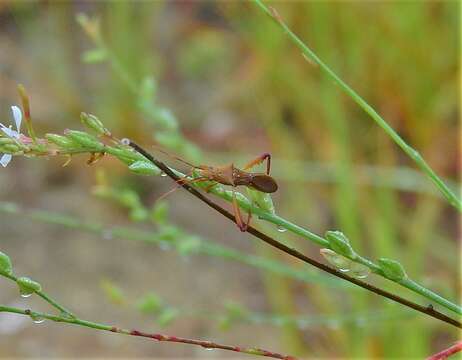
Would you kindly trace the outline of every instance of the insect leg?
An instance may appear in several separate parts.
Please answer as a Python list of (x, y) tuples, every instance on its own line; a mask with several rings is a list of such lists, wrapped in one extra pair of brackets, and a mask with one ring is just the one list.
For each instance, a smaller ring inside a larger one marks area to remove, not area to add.
[(267, 162), (267, 169), (266, 174), (268, 175), (270, 174), (271, 162), (271, 154), (269, 153), (263, 153), (263, 154), (259, 156), (245, 165), (243, 168), (243, 170), (247, 170), (261, 163), (266, 160)]
[(232, 205), (233, 203), (233, 209), (235, 217), (236, 223), (240, 230), (243, 232), (247, 231), (247, 228), (250, 222), (251, 217), (251, 213), (249, 210), (247, 221), (246, 223), (243, 222), (239, 206), (237, 202), (236, 193), (235, 194), (235, 190), (233, 187), (233, 200)]

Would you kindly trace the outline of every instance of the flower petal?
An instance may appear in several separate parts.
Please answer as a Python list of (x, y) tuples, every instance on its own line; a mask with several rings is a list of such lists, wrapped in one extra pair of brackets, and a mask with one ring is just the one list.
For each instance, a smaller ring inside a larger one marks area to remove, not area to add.
[(4, 154), (0, 159), (0, 164), (4, 167), (6, 167), (8, 165), (12, 158), (12, 155), (10, 154)]
[(12, 113), (14, 118), (18, 134), (20, 133), (20, 129), (22, 120), (22, 112), (20, 108), (16, 106), (11, 106)]
[(0, 130), (4, 132), (8, 137), (18, 138), (20, 134), (10, 128), (7, 127), (0, 123)]

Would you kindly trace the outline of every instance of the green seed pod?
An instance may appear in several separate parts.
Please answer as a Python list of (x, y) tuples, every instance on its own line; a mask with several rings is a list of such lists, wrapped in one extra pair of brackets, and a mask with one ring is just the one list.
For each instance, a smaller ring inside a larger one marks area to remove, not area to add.
[(160, 169), (156, 167), (153, 163), (146, 161), (136, 161), (130, 165), (129, 169), (137, 174), (144, 175), (158, 175), (161, 173)]
[(93, 130), (98, 134), (96, 135), (110, 135), (110, 132), (105, 128), (103, 124), (96, 116), (82, 112), (80, 115), (80, 119), (83, 124), (87, 127)]
[(275, 214), (275, 208), (270, 194), (266, 193), (247, 187), (247, 193), (252, 202), (254, 202), (261, 209), (271, 213), (271, 214)]
[(14, 139), (7, 137), (0, 137), (0, 146), (8, 144), (14, 144), (16, 143)]
[(351, 259), (355, 259), (357, 255), (356, 254), (351, 246), (349, 241), (347, 237), (343, 233), (339, 231), (328, 231), (325, 233), (325, 237), (329, 242), (330, 248), (337, 253), (345, 256)]
[(41, 291), (41, 285), (37, 282), (27, 277), (21, 277), (17, 279), (17, 283), (20, 291), (21, 296), (26, 297), (28, 297), (34, 293), (34, 292)]
[(48, 141), (56, 145), (62, 149), (65, 150), (73, 150), (77, 148), (75, 147), (79, 147), (75, 142), (68, 138), (67, 137), (55, 134), (46, 134), (45, 137)]
[(0, 274), (11, 275), (13, 274), (12, 264), (10, 259), (8, 255), (7, 255), (2, 252), (0, 252)]
[(393, 281), (397, 281), (398, 282), (407, 278), (407, 275), (404, 268), (403, 267), (399, 262), (391, 259), (385, 258), (379, 258), (378, 263), (385, 276), (389, 279)]
[(15, 143), (10, 143), (8, 144), (0, 144), (0, 153), (15, 154), (16, 154), (22, 151), (23, 149), (24, 148)]
[(87, 133), (82, 131), (72, 130), (65, 130), (65, 134), (67, 137), (87, 150), (96, 152), (104, 150), (104, 146), (98, 139), (91, 135)]

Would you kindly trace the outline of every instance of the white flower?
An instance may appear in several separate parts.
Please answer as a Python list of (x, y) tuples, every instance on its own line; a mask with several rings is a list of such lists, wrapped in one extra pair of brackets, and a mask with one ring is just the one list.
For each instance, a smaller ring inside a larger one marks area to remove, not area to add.
[[(11, 129), (11, 124), (8, 128), (4, 124), (0, 123), (0, 130), (7, 136), (15, 139), (19, 139), (21, 134), (20, 130), (22, 119), (22, 113), (20, 108), (16, 106), (12, 106), (11, 108), (16, 127), (16, 130)], [(8, 165), (12, 158), (12, 154), (3, 154), (0, 159), (0, 163), (4, 168)]]

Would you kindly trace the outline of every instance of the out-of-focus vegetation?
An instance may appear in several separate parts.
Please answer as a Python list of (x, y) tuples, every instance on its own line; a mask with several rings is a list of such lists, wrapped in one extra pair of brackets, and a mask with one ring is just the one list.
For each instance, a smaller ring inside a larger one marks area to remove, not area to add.
[[(319, 233), (336, 228), (346, 232), (357, 250), (371, 258), (388, 257), (399, 259), (411, 276), (450, 299), (459, 298), (458, 214), (434, 191), (429, 181), (409, 169), (415, 166), (361, 110), (306, 59), (256, 6), (242, 2), (122, 2), (8, 3), (0, 4), (0, 96), (1, 122), (7, 122), (9, 105), (16, 103), (16, 82), (24, 83), (29, 90), (36, 132), (58, 132), (68, 127), (75, 128), (81, 111), (97, 114), (117, 137), (127, 136), (147, 145), (155, 140), (200, 163), (220, 164), (232, 161), (240, 165), (264, 151), (272, 152), (274, 173), (281, 186), (274, 199), (278, 213)], [(312, 271), (244, 235), (180, 191), (169, 196), (171, 211), (166, 228), (192, 238), (185, 252), (133, 241), (133, 233), (118, 235), (101, 230), (97, 236), (81, 232), (64, 221), (46, 225), (46, 218), (23, 212), (4, 211), (1, 218), (1, 248), (15, 259), (15, 266), (41, 280), (42, 285), (87, 318), (147, 328), (166, 326), (171, 333), (264, 347), (307, 356), (422, 358), (454, 342), (456, 331), (357, 289), (336, 287), (269, 270), (262, 265), (243, 267), (240, 263), (193, 250), (202, 239), (298, 268), (300, 274)], [(459, 173), (457, 84), (459, 11), (457, 2), (282, 2), (273, 4), (291, 28), (315, 50), (320, 57), (379, 111), (408, 143), (412, 144), (439, 174), (455, 183)], [(103, 201), (92, 194), (96, 170), (104, 170), (111, 187), (136, 190), (146, 208), (173, 185), (164, 178), (138, 178), (109, 158), (89, 168), (77, 157), (63, 170), (59, 161), (17, 159), (0, 172), (0, 200), (19, 203), (25, 209), (43, 209), (87, 220), (151, 230), (141, 206), (133, 206), (133, 195), (118, 199), (100, 191)], [(153, 356), (205, 356), (188, 347), (123, 339), (79, 329), (1, 319), (0, 326), (0, 347), (6, 356)], [(107, 61), (98, 63), (93, 43), (75, 20), (78, 12), (99, 17), (104, 38), (124, 73)], [(174, 117), (187, 140), (203, 149), (203, 155), (194, 147), (183, 148), (166, 125), (159, 130), (159, 116)], [(309, 254), (319, 253), (316, 247), (254, 220), (256, 225)], [(420, 301), (414, 294), (373, 276), (368, 280), (406, 297)], [(1, 284), (0, 302), (18, 302), (16, 290)], [(152, 84), (151, 102), (141, 103), (137, 89)]]

